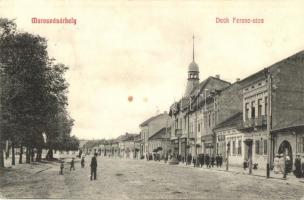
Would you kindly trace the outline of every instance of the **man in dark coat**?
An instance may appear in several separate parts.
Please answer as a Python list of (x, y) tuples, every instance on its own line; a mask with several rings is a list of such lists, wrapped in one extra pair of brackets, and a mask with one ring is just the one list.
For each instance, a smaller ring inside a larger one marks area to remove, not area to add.
[(295, 160), (295, 165), (294, 163), (295, 167), (294, 173), (297, 178), (301, 178), (302, 176), (301, 164), (301, 160), (300, 155), (297, 155), (296, 159)]
[(204, 154), (201, 154), (200, 165), (202, 168), (205, 162), (205, 158)]
[(223, 158), (221, 153), (219, 156), (219, 162), (220, 162), (219, 166), (222, 167), (223, 162)]
[(96, 180), (97, 163), (97, 154), (96, 152), (92, 158), (90, 168), (91, 166), (91, 173), (90, 180), (92, 180), (94, 176), (94, 180)]
[(210, 158), (208, 154), (205, 155), (205, 161), (207, 169), (208, 168), (210, 168)]
[(214, 166), (215, 159), (214, 155), (211, 155), (211, 163), (212, 169)]
[(216, 162), (217, 169), (219, 167), (220, 163), (220, 158), (218, 153), (215, 158)]

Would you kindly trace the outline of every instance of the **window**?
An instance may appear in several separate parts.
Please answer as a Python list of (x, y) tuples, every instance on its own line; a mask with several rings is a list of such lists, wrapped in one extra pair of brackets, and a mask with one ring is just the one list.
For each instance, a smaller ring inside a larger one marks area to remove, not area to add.
[(211, 125), (211, 117), (209, 112), (208, 118), (209, 124), (209, 128)]
[(249, 103), (246, 103), (245, 106), (245, 119), (247, 120), (249, 116)]
[(234, 140), (233, 142), (232, 145), (233, 143), (232, 150), (233, 155), (235, 155), (236, 151), (236, 142)]
[(242, 154), (242, 141), (240, 140), (238, 140), (238, 150), (237, 154), (240, 155)]
[(304, 153), (304, 137), (300, 137), (298, 140), (298, 153)]
[(265, 113), (264, 111), (265, 115), (266, 117), (268, 113), (268, 97), (265, 97)]
[(251, 118), (255, 118), (255, 114), (256, 116), (255, 111), (255, 102), (254, 100), (251, 104)]
[(198, 123), (198, 132), (200, 132), (200, 123)]
[(256, 155), (259, 155), (260, 153), (260, 142), (261, 141), (257, 140), (255, 142), (255, 151)]
[(262, 114), (262, 99), (258, 99), (258, 116), (259, 118)]
[(267, 145), (267, 140), (264, 140), (264, 155), (267, 155), (267, 147), (268, 143)]

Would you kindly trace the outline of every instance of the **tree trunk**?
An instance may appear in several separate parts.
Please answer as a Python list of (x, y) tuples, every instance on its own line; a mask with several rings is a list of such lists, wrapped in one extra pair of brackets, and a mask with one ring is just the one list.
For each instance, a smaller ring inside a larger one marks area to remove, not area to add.
[(50, 148), (46, 156), (47, 161), (48, 160), (52, 160), (53, 158), (53, 150)]
[(31, 162), (34, 162), (34, 158), (35, 154), (34, 148), (31, 148)]
[(22, 164), (23, 148), (22, 143), (20, 146), (19, 162), (19, 164)]
[(30, 155), (29, 148), (27, 145), (26, 150), (26, 163), (30, 163)]
[(15, 150), (14, 143), (13, 141), (11, 146), (12, 152), (12, 165), (15, 165)]
[(42, 150), (43, 149), (39, 148), (37, 150), (36, 158), (36, 162), (41, 162), (42, 154)]
[(0, 140), (0, 168), (4, 168), (4, 159), (3, 146), (3, 142), (4, 141)]

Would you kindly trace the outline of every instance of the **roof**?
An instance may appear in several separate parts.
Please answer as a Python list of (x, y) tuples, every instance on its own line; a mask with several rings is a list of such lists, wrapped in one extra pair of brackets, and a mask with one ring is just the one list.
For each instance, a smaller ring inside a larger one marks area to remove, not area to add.
[(168, 137), (170, 136), (166, 137), (166, 131), (170, 129), (171, 128), (162, 127), (164, 128), (162, 128), (158, 131), (156, 132), (147, 139), (151, 140), (153, 139), (157, 139), (170, 138)]
[(271, 131), (274, 132), (285, 129), (296, 128), (296, 127), (300, 127), (304, 126), (304, 117), (302, 116), (296, 119), (297, 120), (289, 121), (285, 121), (287, 120), (282, 121), (279, 123), (276, 124), (278, 125), (274, 127), (273, 126)]
[(213, 130), (219, 129), (222, 128), (234, 127), (240, 124), (241, 122), (242, 124), (243, 118), (243, 113), (241, 112), (239, 112), (235, 114), (231, 116), (231, 117), (217, 125)]
[(257, 80), (259, 80), (263, 78), (266, 78), (266, 71), (267, 71), (277, 66), (281, 63), (287, 62), (304, 59), (304, 50), (302, 51), (301, 51), (279, 61), (253, 74), (241, 80), (240, 79), (240, 83), (244, 84), (244, 88), (245, 87), (249, 84), (245, 84), (253, 80), (259, 79)]
[(145, 121), (143, 122), (139, 125), (140, 127), (147, 126), (150, 122), (159, 117), (165, 115), (167, 115), (167, 113), (163, 113), (159, 114), (155, 116), (151, 117)]

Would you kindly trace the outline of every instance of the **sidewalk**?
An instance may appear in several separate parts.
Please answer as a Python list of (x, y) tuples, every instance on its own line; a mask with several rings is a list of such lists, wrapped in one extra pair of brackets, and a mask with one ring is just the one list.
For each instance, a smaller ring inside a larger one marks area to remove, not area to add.
[[(200, 167), (194, 167), (193, 164), (189, 165), (185, 165), (187, 164), (181, 162), (177, 165), (171, 165), (174, 166), (188, 168), (193, 168), (199, 170), (207, 170), (216, 171), (224, 173), (231, 173), (237, 175), (254, 176), (256, 177), (265, 178), (265, 180), (271, 180), (277, 181), (288, 184), (295, 184), (304, 186), (304, 178), (296, 178), (292, 172), (288, 174), (287, 173), (286, 179), (283, 179), (283, 174), (274, 174), (272, 170), (270, 173), (270, 178), (266, 179), (266, 170), (264, 169), (259, 169), (255, 170), (253, 169), (251, 175), (249, 173), (249, 169), (244, 170), (243, 168), (234, 166), (229, 166), (228, 172), (227, 170), (226, 172), (226, 166), (224, 165), (220, 168), (215, 167), (211, 168), (206, 168), (205, 164), (202, 168)], [(151, 160), (150, 162), (163, 164), (168, 164), (169, 161), (166, 163), (162, 160), (160, 162)]]

